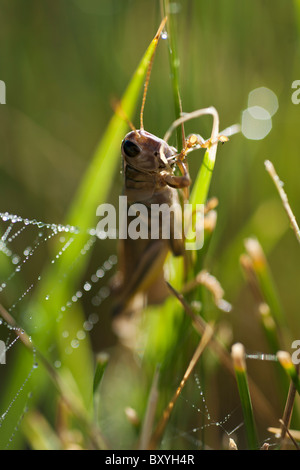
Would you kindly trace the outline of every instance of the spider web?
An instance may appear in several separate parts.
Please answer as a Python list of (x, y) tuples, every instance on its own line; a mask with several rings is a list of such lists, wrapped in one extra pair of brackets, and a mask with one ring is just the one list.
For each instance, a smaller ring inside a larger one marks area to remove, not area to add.
[[(166, 435), (163, 439), (162, 444), (162, 449), (170, 449), (174, 443), (181, 448), (200, 450), (215, 450), (215, 442), (219, 443), (217, 448), (229, 449), (231, 439), (238, 447), (240, 442), (240, 433), (243, 432), (244, 422), (240, 402), (227, 412), (221, 411), (221, 418), (215, 418), (214, 414), (216, 410), (210, 410), (201, 382), (200, 374), (195, 372), (191, 378), (191, 382), (192, 395), (184, 391), (180, 394), (178, 402), (176, 406), (179, 410), (180, 416), (180, 420), (172, 418), (168, 424)], [(182, 408), (186, 416), (193, 415), (194, 419), (195, 425), (191, 426), (189, 422), (186, 426), (182, 421)], [(261, 444), (267, 443), (271, 447), (276, 445), (276, 439), (266, 438)], [(252, 359), (259, 360), (265, 360), (262, 354), (252, 354)], [(269, 356), (267, 360), (274, 360)]]
[[(54, 264), (69, 249), (79, 232), (79, 228), (57, 224), (52, 224), (24, 218), (6, 212), (0, 214), (0, 376), (1, 383), (0, 404), (0, 449), (10, 448), (18, 438), (20, 426), (31, 405), (35, 391), (33, 378), (39, 367), (39, 362), (35, 348), (26, 348), (23, 343), (25, 339), (31, 343), (31, 337), (20, 327), (24, 322), (24, 312), (33, 293), (42, 281), (45, 264)], [(230, 437), (234, 438), (239, 429), (244, 426), (239, 407), (224, 413), (221, 419), (215, 419), (206, 401), (199, 374), (195, 373), (191, 381), (192, 395), (187, 395), (187, 390), (183, 391), (176, 406), (182, 413), (182, 407), (191, 411), (195, 418), (195, 423), (184, 423), (172, 418), (168, 424), (166, 433), (162, 442), (162, 448), (169, 448), (181, 446), (198, 449), (206, 448), (206, 438), (204, 446), (203, 433), (209, 430), (222, 433), (228, 441)], [(84, 320), (76, 335), (70, 335), (66, 329), (63, 334), (66, 343), (65, 353), (70, 354), (80, 346), (81, 342), (93, 329), (99, 320), (97, 309), (110, 295), (110, 290), (102, 281), (117, 263), (116, 255), (111, 255), (91, 273), (56, 312), (56, 322), (61, 321), (66, 311), (86, 296), (91, 307), (89, 315)], [(87, 241), (72, 265), (68, 268), (70, 272), (79, 258), (86, 255), (94, 246), (97, 239), (93, 230), (91, 230)], [(23, 350), (31, 356), (24, 369), (14, 358), (22, 356)], [(274, 360), (274, 358), (260, 353), (247, 355), (249, 359), (262, 360)], [(53, 241), (58, 242), (56, 254), (49, 260), (49, 245)], [(34, 329), (34, 319), (27, 315), (25, 324)], [(57, 369), (61, 367), (61, 359), (53, 360), (53, 367)], [(50, 291), (45, 294), (45, 301), (50, 300), (53, 293)], [(13, 383), (13, 387), (6, 391), (6, 385), (9, 381)], [(241, 418), (237, 423), (235, 417), (237, 413)], [(64, 272), (66, 278), (69, 272)], [(15, 373), (15, 380), (11, 381)]]
[[(23, 343), (31, 342), (31, 337), (19, 326), (25, 323), (28, 328), (34, 330), (34, 320), (32, 316), (24, 313), (33, 293), (39, 286), (43, 279), (43, 270), (49, 255), (49, 246), (55, 239), (59, 247), (54, 257), (49, 261), (52, 265), (69, 249), (80, 230), (73, 226), (41, 222), (34, 219), (28, 219), (6, 212), (0, 214), (0, 379), (2, 384), (0, 398), (0, 449), (9, 448), (17, 435), (22, 421), (30, 406), (34, 392), (33, 379), (39, 365), (35, 348), (26, 348)], [(59, 309), (56, 313), (57, 323), (63, 318), (64, 312), (81, 299), (88, 293), (90, 297), (89, 301), (93, 307), (98, 307), (110, 294), (109, 287), (97, 285), (112, 268), (116, 263), (117, 257), (112, 255), (95, 270)], [(78, 348), (81, 342), (92, 330), (98, 321), (98, 314), (92, 311), (85, 320), (75, 336), (69, 336), (67, 330), (63, 333), (66, 343), (66, 353), (71, 354), (73, 350)], [(20, 350), (21, 354), (31, 354), (30, 366), (20, 371), (21, 365), (14, 362)], [(95, 244), (96, 237), (92, 229), (87, 242), (79, 253), (78, 258), (86, 255)], [(6, 385), (9, 381), (13, 383), (13, 392), (6, 393)], [(58, 368), (62, 365), (60, 359), (53, 362), (54, 368)], [(45, 296), (46, 301), (50, 299), (53, 292), (49, 291)], [(74, 260), (73, 264), (69, 268), (70, 272), (78, 260)], [(69, 272), (64, 272), (66, 278)]]

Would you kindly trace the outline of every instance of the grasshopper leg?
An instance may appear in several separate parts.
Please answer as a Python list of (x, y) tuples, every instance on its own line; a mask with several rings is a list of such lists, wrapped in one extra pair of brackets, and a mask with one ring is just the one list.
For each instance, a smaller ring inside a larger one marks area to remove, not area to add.
[[(135, 268), (134, 272), (130, 273), (130, 270), (124, 270), (122, 278), (122, 284), (119, 288), (119, 293), (118, 298), (113, 310), (113, 314), (117, 315), (121, 313), (129, 307), (132, 300), (137, 292), (142, 292), (146, 295), (147, 291), (153, 284), (156, 279), (161, 278), (158, 274), (163, 273), (163, 265), (169, 249), (168, 244), (166, 240), (156, 240), (147, 246), (145, 250), (142, 254)], [(126, 248), (127, 257), (130, 252), (130, 247), (126, 247)], [(132, 266), (132, 262), (128, 256), (128, 261)], [(162, 283), (161, 288), (165, 289), (164, 283)], [(131, 240), (126, 240), (130, 245)], [(125, 277), (124, 273), (129, 274), (129, 275)]]

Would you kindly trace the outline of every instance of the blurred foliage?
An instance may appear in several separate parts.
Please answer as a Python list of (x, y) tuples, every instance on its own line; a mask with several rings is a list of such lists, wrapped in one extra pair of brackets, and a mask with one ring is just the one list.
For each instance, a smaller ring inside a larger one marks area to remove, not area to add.
[[(233, 306), (232, 312), (221, 320), (226, 334), (229, 330), (228, 347), (235, 341), (242, 341), (248, 351), (269, 351), (256, 316), (256, 305), (239, 266), (239, 259), (244, 250), (244, 239), (253, 236), (257, 237), (265, 251), (292, 340), (299, 337), (299, 271), (300, 251), (273, 185), (264, 168), (264, 159), (271, 159), (282, 179), (296, 217), (300, 220), (299, 164), (298, 135), (300, 107), (291, 102), (292, 82), (300, 78), (299, 52), (300, 14), (299, 1), (221, 0), (182, 0), (171, 4), (176, 28), (179, 65), (179, 83), (183, 110), (187, 112), (213, 105), (219, 112), (221, 129), (240, 121), (242, 111), (246, 108), (249, 91), (264, 85), (276, 93), (279, 103), (271, 132), (263, 141), (251, 141), (238, 134), (229, 143), (219, 148), (209, 195), (218, 197), (218, 220), (205, 261), (205, 267), (217, 277), (225, 291), (225, 297)], [(142, 0), (0, 0), (0, 79), (6, 83), (6, 105), (0, 106), (0, 211), (52, 223), (65, 223), (84, 173), (88, 170), (97, 147), (113, 114), (112, 100), (121, 98), (161, 19), (161, 3)], [(140, 429), (129, 421), (124, 412), (126, 405), (134, 408), (141, 420), (157, 363), (150, 364), (144, 375), (140, 375), (140, 359), (118, 345), (112, 329), (109, 298), (99, 311), (101, 320), (91, 333), (92, 352), (108, 350), (112, 356), (99, 386), (104, 396), (95, 407), (104, 424), (107, 437), (112, 439), (115, 446), (125, 448), (134, 442)], [(175, 118), (167, 43), (161, 40), (155, 57), (144, 115), (145, 129), (161, 137)], [(219, 421), (235, 409), (238, 399), (234, 380), (209, 356), (207, 360), (204, 390), (208, 408)], [(161, 413), (179, 382), (192, 354), (197, 338), (187, 321), (180, 337), (173, 338), (176, 345), (168, 360), (174, 367), (164, 376), (168, 386), (162, 387), (158, 409)], [(284, 407), (280, 393), (274, 393), (274, 384), (269, 378), (270, 363), (254, 361), (249, 363), (249, 373), (255, 377), (274, 410), (273, 422), (266, 422), (264, 417), (257, 417), (260, 439), (266, 438), (266, 427), (277, 424)], [(57, 439), (38, 413), (45, 415), (53, 427), (58, 426), (54, 415), (62, 416), (60, 431), (71, 418), (60, 404), (56, 409), (50, 388), (45, 403), (41, 394), (39, 410), (25, 416), (24, 431), (33, 446), (32, 429), (40, 424), (57, 448)], [(82, 282), (116, 250), (115, 240), (97, 240), (89, 264), (81, 274)], [(29, 276), (43, 271), (55, 247), (49, 242), (30, 266)], [(121, 160), (119, 167), (111, 172), (111, 189), (106, 201), (116, 203), (122, 187)], [(186, 131), (210, 137), (211, 118), (200, 118), (186, 125)], [(182, 401), (175, 409), (174, 427), (192, 429), (193, 424), (185, 414), (186, 403)], [(1, 302), (7, 309), (13, 303), (18, 291), (28, 284), (25, 275)], [(206, 431), (206, 442), (218, 448), (222, 446), (222, 431), (212, 427)], [(194, 152), (190, 160), (190, 172), (194, 182), (202, 160), (202, 153)], [(199, 401), (199, 391), (191, 379), (185, 392), (190, 404)], [(205, 305), (206, 320), (219, 319), (214, 306), (209, 301)], [(22, 384), (24, 370), (14, 364), (15, 390)], [(86, 317), (96, 309), (85, 295), (82, 304)], [(159, 343), (159, 330), (156, 338), (150, 337), (149, 351)], [(7, 278), (7, 267), (1, 258), (0, 276)], [(29, 229), (24, 231), (26, 242), (31, 244), (33, 236)], [(153, 313), (172, 315), (168, 306)], [(231, 429), (242, 420), (240, 414), (234, 420)], [(84, 446), (79, 436), (70, 440)], [(20, 345), (11, 351), (18, 357)], [(179, 446), (192, 445), (183, 439)], [(14, 445), (21, 445), (15, 436)], [(137, 126), (138, 115), (132, 120)], [(2, 406), (7, 409), (9, 399)], [(22, 416), (22, 408), (15, 415)], [(176, 328), (176, 315), (172, 320)]]

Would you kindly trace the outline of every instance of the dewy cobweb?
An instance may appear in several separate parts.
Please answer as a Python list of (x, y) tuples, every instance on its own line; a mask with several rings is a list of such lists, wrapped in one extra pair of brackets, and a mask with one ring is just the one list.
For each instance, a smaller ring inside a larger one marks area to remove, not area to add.
[[(27, 328), (23, 329), (24, 312), (32, 296), (44, 279), (44, 265), (53, 265), (64, 256), (80, 233), (80, 229), (69, 225), (51, 224), (25, 218), (5, 212), (0, 214), (0, 379), (2, 384), (0, 398), (0, 449), (10, 448), (18, 438), (18, 431), (34, 400), (34, 378), (39, 366), (39, 356), (34, 346), (26, 350), (32, 357), (23, 367), (24, 338), (31, 342)], [(64, 319), (64, 315), (79, 301), (86, 300), (89, 307), (87, 315), (75, 333), (67, 328), (61, 330), (64, 347), (64, 354), (68, 356), (77, 350), (99, 321), (99, 307), (110, 295), (110, 290), (104, 278), (116, 265), (117, 259), (116, 255), (112, 255), (99, 265), (96, 265), (69, 297), (65, 299), (53, 313), (55, 321), (58, 325)], [(196, 419), (194, 425), (189, 423), (185, 430), (183, 422), (170, 421), (162, 443), (164, 448), (170, 448), (174, 442), (183, 441), (196, 448), (203, 448), (203, 432), (220, 430), (228, 439), (243, 425), (243, 420), (230, 423), (237, 410), (224, 412), (221, 419), (215, 419), (207, 403), (199, 376), (195, 373), (193, 383), (194, 391), (193, 397), (187, 396), (184, 389), (176, 406), (182, 406), (190, 408)], [(93, 249), (97, 239), (94, 229), (90, 229), (86, 240), (71, 265), (65, 268), (61, 278), (65, 279), (77, 263)], [(53, 370), (59, 370), (63, 367), (62, 356), (51, 355)], [(274, 358), (258, 353), (248, 355), (248, 359), (265, 360), (274, 360)], [(56, 293), (50, 290), (44, 294), (44, 303), (50, 303)], [(30, 315), (25, 318), (26, 327), (34, 331), (34, 319)], [(49, 247), (54, 241), (56, 241), (57, 252), (51, 257), (47, 257)], [(54, 343), (49, 349), (55, 350)], [(5, 387), (8, 382), (10, 387)], [(11, 375), (15, 375), (12, 381)]]
[(229, 412), (219, 420), (214, 418), (209, 409), (200, 380), (199, 374), (195, 372), (193, 378), (193, 388), (196, 393), (194, 393), (192, 398), (187, 396), (183, 391), (177, 406), (186, 408), (186, 414), (188, 414), (188, 409), (190, 409), (195, 418), (195, 424), (190, 428), (190, 422), (185, 430), (183, 427), (185, 423), (169, 423), (170, 433), (167, 432), (163, 442), (164, 448), (170, 448), (170, 444), (175, 440), (186, 442), (195, 449), (207, 449), (207, 444), (204, 444), (204, 433), (210, 428), (214, 430), (220, 430), (224, 436), (228, 438), (234, 435), (239, 428), (243, 426), (243, 421), (238, 421), (238, 424), (232, 424), (229, 420), (233, 421), (233, 417), (237, 410), (237, 408)]
[[(14, 357), (23, 357), (16, 354), (17, 350), (26, 347), (22, 343), (22, 335), (26, 336), (30, 342), (32, 337), (26, 335), (21, 326), (25, 322), (26, 326), (34, 331), (34, 321), (30, 315), (24, 318), (24, 312), (33, 293), (39, 286), (43, 280), (44, 264), (47, 264), (47, 251), (54, 240), (58, 242), (58, 250), (50, 261), (50, 265), (55, 264), (70, 247), (80, 232), (79, 228), (73, 226), (41, 222), (35, 219), (28, 219), (6, 212), (0, 214), (0, 375), (2, 383), (0, 401), (0, 449), (9, 448), (17, 435), (21, 423), (32, 401), (33, 392), (31, 382), (38, 365), (36, 350), (33, 346), (30, 351), (32, 357), (31, 364), (26, 370), (22, 368), (22, 364), (14, 364)], [(59, 308), (54, 314), (58, 323), (63, 317), (64, 312), (86, 295), (90, 295), (89, 301), (91, 306), (91, 311), (74, 337), (66, 328), (62, 334), (66, 342), (65, 354), (72, 354), (73, 350), (78, 348), (81, 342), (99, 320), (96, 308), (108, 297), (110, 292), (108, 286), (98, 284), (113, 267), (118, 259), (112, 254), (106, 261), (99, 266), (94, 271)], [(92, 228), (88, 234), (87, 240), (68, 270), (71, 271), (76, 263), (91, 250), (96, 240), (95, 233)], [(61, 358), (53, 359), (52, 367), (61, 368)], [(51, 302), (51, 296), (55, 294), (50, 291), (45, 294), (44, 300)], [(10, 380), (14, 388), (7, 391), (4, 385)], [(15, 374), (15, 380), (11, 380), (10, 373)], [(69, 272), (64, 272), (62, 277), (67, 277)]]

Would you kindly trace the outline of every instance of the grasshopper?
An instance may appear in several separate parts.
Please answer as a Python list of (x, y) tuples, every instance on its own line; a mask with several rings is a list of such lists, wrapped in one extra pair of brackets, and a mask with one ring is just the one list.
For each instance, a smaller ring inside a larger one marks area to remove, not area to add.
[[(146, 78), (140, 114), (140, 128), (136, 129), (129, 121), (131, 131), (124, 137), (121, 146), (124, 182), (123, 195), (127, 196), (128, 209), (135, 203), (143, 204), (147, 209), (148, 216), (146, 221), (149, 235), (146, 239), (133, 239), (127, 238), (119, 241), (118, 254), (119, 261), (118, 272), (114, 279), (113, 286), (113, 291), (117, 298), (114, 310), (115, 314), (145, 306), (147, 302), (152, 303), (160, 303), (165, 299), (169, 292), (165, 283), (163, 267), (169, 251), (175, 256), (183, 256), (185, 252), (185, 242), (184, 237), (175, 236), (179, 229), (178, 224), (182, 220), (178, 213), (180, 205), (180, 200), (184, 202), (188, 200), (188, 190), (191, 184), (186, 158), (188, 153), (197, 148), (206, 148), (219, 142), (228, 140), (225, 134), (220, 135), (212, 132), (215, 137), (206, 141), (199, 135), (193, 134), (184, 139), (183, 149), (179, 152), (173, 147), (168, 144), (168, 139), (175, 128), (188, 120), (206, 114), (211, 114), (214, 119), (214, 127), (218, 129), (218, 116), (214, 108), (201, 109), (189, 114), (185, 114), (175, 121), (162, 139), (146, 131), (143, 124), (143, 115), (153, 58), (151, 58)], [(150, 211), (154, 204), (167, 204), (173, 216), (170, 225), (170, 235), (168, 239), (162, 237), (160, 224), (155, 238), (151, 237), (151, 222)], [(166, 18), (162, 23), (155, 37), (158, 41), (166, 21)], [(127, 227), (132, 217), (127, 212), (126, 217)], [(179, 174), (174, 173), (176, 166), (179, 170)]]

